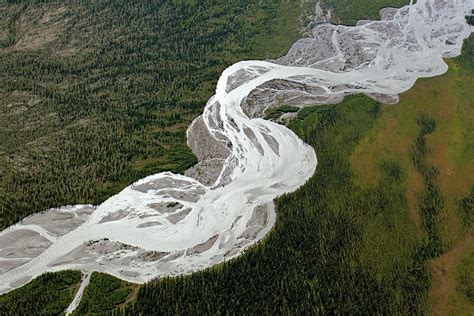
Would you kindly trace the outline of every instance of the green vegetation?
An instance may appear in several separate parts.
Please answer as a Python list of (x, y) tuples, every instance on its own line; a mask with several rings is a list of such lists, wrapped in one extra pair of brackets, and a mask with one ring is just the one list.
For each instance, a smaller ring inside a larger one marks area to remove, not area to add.
[(464, 70), (469, 72), (473, 70), (474, 68), (474, 35), (471, 34), (469, 40), (465, 40), (462, 50), (462, 54), (457, 59)]
[(0, 315), (57, 315), (62, 313), (69, 305), (72, 300), (81, 280), (81, 272), (77, 271), (65, 271), (56, 273), (47, 273), (40, 276), (21, 288), (15, 290), (4, 295), (0, 296)]
[(69, 0), (65, 1), (12, 1), (19, 4), (0, 3), (0, 74), (0, 181), (0, 230), (34, 212), (68, 204), (88, 203), (97, 204), (132, 182), (147, 175), (166, 170), (182, 172), (197, 161), (186, 145), (185, 130), (192, 119), (201, 113), (206, 102), (213, 93), (221, 71), (230, 64), (245, 59), (264, 58), (285, 53), (292, 42), (299, 37), (298, 19), (302, 9), (299, 5), (279, 0), (255, 1), (247, 0), (225, 1), (128, 1), (122, 0), (90, 1)]
[[(278, 215), (276, 227), (261, 244), (248, 250), (244, 256), (194, 275), (155, 281), (141, 287), (136, 298), (129, 290), (121, 291), (119, 286), (131, 286), (108, 276), (97, 274), (83, 304), (88, 312), (107, 312), (112, 304), (121, 306), (116, 312), (152, 314), (231, 314), (235, 313), (258, 314), (308, 314), (417, 314), (428, 312), (469, 314), (473, 312), (472, 291), (472, 240), (468, 238), (473, 226), (464, 219), (472, 214), (472, 186), (474, 182), (474, 139), (473, 42), (473, 37), (464, 46), (461, 58), (449, 61), (450, 70), (446, 75), (419, 81), (412, 90), (402, 95), (400, 105), (383, 106), (363, 96), (354, 96), (337, 105), (314, 107), (301, 110), (289, 126), (317, 150), (319, 165), (315, 176), (297, 192), (279, 198), (276, 203)], [(141, 57), (143, 68), (133, 68), (126, 41), (120, 42), (120, 23), (114, 19), (117, 30), (107, 36), (115, 39), (108, 49), (116, 49), (109, 55), (106, 49), (100, 51), (110, 63), (117, 56), (129, 56), (114, 62), (131, 71), (122, 79), (113, 68), (99, 68), (102, 58), (95, 56), (100, 72), (94, 73), (100, 84), (89, 89), (98, 89), (100, 98), (107, 100), (136, 93), (144, 82), (143, 100), (160, 94), (149, 94), (146, 78), (134, 79), (148, 68), (155, 71), (152, 51)], [(186, 100), (205, 100), (204, 91), (212, 91), (213, 71), (234, 58), (221, 62), (230, 50), (241, 57), (272, 49), (271, 40), (258, 49), (255, 40), (265, 38), (267, 30), (243, 39), (229, 31), (224, 37), (229, 39), (220, 50), (204, 52), (216, 56), (213, 64), (192, 67), (193, 63), (186, 64), (194, 77), (196, 91), (176, 85), (171, 89), (166, 84), (178, 83), (169, 74), (159, 87), (165, 91), (176, 90)], [(176, 168), (163, 138), (182, 132), (195, 109), (178, 102), (159, 109), (159, 115), (170, 112), (182, 115), (178, 123), (157, 128), (162, 138), (154, 140), (164, 148), (158, 161), (150, 150), (149, 156), (134, 156), (127, 161), (134, 173), (125, 171), (122, 180), (105, 180), (99, 183), (110, 183), (105, 189), (92, 180), (88, 189), (102, 188), (104, 196), (115, 190), (124, 179), (160, 168)], [(139, 119), (131, 134), (142, 152), (148, 150), (149, 138), (145, 137), (158, 121), (156, 111), (139, 107), (135, 114), (127, 102), (115, 103), (116, 108), (101, 107), (101, 111), (126, 113), (124, 121)], [(364, 16), (377, 16), (372, 1), (348, 2), (333, 0), (338, 18), (351, 23)], [(267, 8), (256, 6), (262, 10), (249, 10), (230, 19), (225, 10), (206, 18), (227, 22), (213, 28), (226, 30), (238, 21), (253, 22), (256, 29), (263, 18), (249, 15), (253, 11), (266, 16)], [(122, 132), (108, 154), (128, 151), (116, 145), (132, 136)], [(121, 81), (106, 80), (112, 92), (100, 85), (101, 80), (111, 76), (131, 83), (115, 88)], [(85, 50), (76, 49), (90, 59), (98, 44), (91, 40)], [(11, 159), (6, 167), (22, 170), (25, 159)], [(54, 147), (48, 134), (37, 142), (51, 151)], [(118, 118), (103, 116), (95, 124), (112, 124)], [(79, 80), (82, 72), (66, 73), (65, 80)], [(7, 98), (25, 98), (30, 100), (32, 96), (10, 92)], [(87, 169), (75, 181), (86, 181), (92, 169)], [(137, 14), (129, 23), (145, 28)], [(41, 71), (54, 73), (56, 66), (47, 67), (39, 63)], [(170, 41), (180, 41), (181, 33), (169, 33)], [(278, 17), (278, 32), (284, 29), (285, 17)], [(40, 296), (42, 292), (20, 292), (25, 297)], [(146, 33), (133, 43), (138, 44), (154, 34)], [(35, 59), (26, 59), (30, 64), (44, 58), (30, 53)], [(130, 4), (119, 7), (126, 11), (138, 5)], [(267, 20), (262, 29), (272, 28), (273, 24)], [(82, 142), (92, 142), (94, 138), (82, 137)], [(185, 144), (177, 135), (174, 144)], [(198, 21), (208, 12), (192, 17)], [(72, 55), (69, 62), (73, 64), (78, 55)], [(37, 114), (46, 113), (39, 105)], [(106, 158), (101, 166), (110, 167)], [(182, 54), (177, 45), (173, 53)], [(59, 120), (46, 126), (52, 129)], [(86, 99), (93, 104), (92, 93)], [(96, 13), (85, 11), (94, 19)], [(35, 190), (36, 180), (28, 191)], [(251, 46), (238, 46), (243, 41)], [(236, 6), (234, 2), (220, 6)], [(450, 251), (436, 258), (441, 251)], [(137, 26), (135, 34), (142, 34)], [(28, 133), (37, 133), (32, 127)], [(202, 47), (212, 44), (206, 41)]]
[(126, 313), (161, 314), (196, 314), (200, 313), (219, 314), (283, 314), (292, 313), (361, 314), (365, 313), (388, 314), (415, 314), (423, 311), (423, 298), (428, 285), (428, 276), (425, 262), (419, 259), (418, 253), (422, 240), (417, 237), (415, 224), (410, 223), (405, 197), (405, 175), (395, 160), (383, 161), (378, 170), (383, 180), (375, 189), (365, 189), (356, 184), (349, 163), (349, 156), (359, 141), (371, 128), (377, 119), (379, 104), (365, 96), (354, 96), (337, 105), (323, 106), (300, 112), (290, 126), (301, 137), (315, 147), (320, 163), (314, 177), (297, 192), (279, 198), (276, 202), (278, 216), (275, 228), (259, 246), (250, 249), (245, 255), (213, 269), (187, 276), (153, 282), (141, 287), (136, 302), (125, 310)]
[[(189, 276), (156, 281), (142, 287), (135, 302), (121, 311), (149, 314), (200, 313), (323, 313), (356, 314), (361, 313), (396, 314), (418, 314), (436, 310), (442, 314), (458, 311), (472, 313), (472, 304), (458, 296), (467, 290), (456, 290), (467, 277), (452, 277), (456, 270), (473, 271), (468, 263), (457, 264), (472, 250), (472, 241), (460, 225), (459, 205), (469, 205), (469, 193), (474, 182), (473, 143), (472, 70), (460, 68), (468, 58), (466, 47), (461, 58), (449, 62), (450, 70), (446, 75), (419, 81), (412, 90), (402, 95), (400, 105), (382, 106), (367, 98), (359, 96), (348, 98), (340, 105), (304, 108), (289, 126), (316, 149), (320, 163), (314, 177), (301, 189), (277, 200), (277, 225), (263, 243), (249, 250), (244, 256), (215, 268)], [(439, 257), (430, 258), (449, 248), (453, 251)], [(472, 37), (464, 47), (471, 46)]]
[(106, 274), (94, 272), (91, 276), (90, 282), (84, 291), (83, 296), (79, 305), (73, 314), (79, 315), (92, 314), (112, 310), (117, 306), (126, 302), (132, 293), (135, 293), (136, 286)]
[(473, 222), (474, 216), (474, 186), (473, 186), (469, 195), (461, 200), (460, 203), (461, 216), (465, 227), (470, 227)]
[(456, 277), (458, 285), (457, 290), (463, 295), (474, 305), (474, 253), (471, 253), (470, 255), (463, 259), (457, 268), (456, 273)]
[(273, 108), (265, 112), (265, 119), (274, 120), (276, 120), (280, 118), (283, 114), (288, 113), (293, 113), (297, 112), (301, 109), (300, 108), (292, 106), (286, 105), (284, 105), (277, 108)]
[(364, 19), (380, 19), (379, 10), (385, 7), (400, 7), (409, 4), (409, 0), (335, 0), (327, 0), (323, 2), (333, 9), (337, 19), (341, 21), (342, 24), (353, 25), (359, 20)]
[(474, 25), (474, 15), (468, 15), (467, 17), (466, 15), (466, 20), (468, 24), (473, 25)]
[(425, 160), (427, 153), (427, 148), (425, 136), (434, 132), (436, 127), (436, 123), (433, 119), (421, 114), (417, 120), (420, 131), (412, 148), (412, 159), (416, 169), (420, 172), (424, 179), (425, 185), (420, 197), (419, 206), (423, 226), (427, 234), (427, 244), (422, 254), (426, 258), (432, 258), (440, 255), (443, 251), (443, 247), (441, 237), (436, 222), (436, 217), (443, 207), (443, 199), (439, 187), (435, 182), (435, 178), (438, 173), (437, 169), (427, 164)]
[(471, 161), (474, 156), (474, 108), (471, 103), (474, 98), (473, 83), (473, 48), (474, 36), (464, 43), (462, 56), (453, 60), (447, 60), (450, 69), (445, 75), (434, 78), (419, 80), (413, 88), (402, 95), (400, 103), (395, 106), (382, 106), (380, 116), (372, 129), (358, 145), (351, 158), (351, 166), (360, 179), (359, 183), (368, 188), (374, 188), (379, 182), (380, 175), (375, 171), (381, 160), (394, 159), (399, 163), (406, 174), (406, 197), (411, 221), (419, 227), (419, 233), (424, 242), (420, 251), (427, 260), (431, 278), (427, 299), (428, 309), (443, 315), (472, 313), (474, 306), (460, 296), (456, 290), (457, 285), (454, 272), (461, 259), (468, 255), (474, 245), (471, 237), (473, 227), (468, 221), (470, 195), (474, 181), (474, 166)]

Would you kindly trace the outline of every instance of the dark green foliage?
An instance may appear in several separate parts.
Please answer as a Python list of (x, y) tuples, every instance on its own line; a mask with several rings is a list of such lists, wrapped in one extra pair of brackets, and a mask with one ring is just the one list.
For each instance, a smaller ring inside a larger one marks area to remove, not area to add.
[[(335, 106), (324, 106), (304, 109), (290, 125), (303, 139), (315, 147), (320, 163), (314, 176), (298, 191), (275, 200), (278, 216), (275, 228), (261, 244), (248, 250), (243, 256), (214, 268), (188, 276), (164, 279), (147, 284), (140, 289), (136, 302), (121, 311), (127, 314), (159, 315), (192, 314), (377, 314), (420, 314), (423, 310), (423, 298), (427, 288), (428, 276), (424, 259), (418, 256), (419, 245), (406, 227), (411, 226), (407, 213), (404, 181), (407, 176), (396, 161), (382, 161), (379, 171), (382, 179), (375, 189), (363, 189), (354, 183), (348, 159), (354, 147), (377, 119), (377, 103), (366, 97), (354, 96)], [(379, 238), (389, 244), (378, 243)], [(385, 252), (383, 256), (374, 251)]]
[(107, 311), (113, 309), (118, 305), (124, 303), (133, 290), (130, 284), (114, 277), (106, 274), (94, 272), (91, 276), (90, 282), (84, 291), (83, 296), (79, 305), (75, 311), (75, 315), (82, 315)]
[(434, 120), (426, 117), (425, 115), (420, 115), (417, 120), (417, 122), (420, 128), (420, 131), (416, 138), (415, 143), (412, 148), (412, 159), (418, 171), (422, 174), (425, 179), (429, 179), (435, 176), (437, 172), (437, 170), (430, 166), (425, 162), (425, 159), (427, 152), (425, 136), (432, 133), (435, 130), (436, 124)]
[(77, 285), (81, 280), (81, 272), (77, 271), (65, 271), (54, 273), (47, 273), (40, 276), (21, 288), (0, 296), (0, 315), (56, 315), (60, 314), (68, 307), (74, 296), (74, 291), (73, 286)]
[(474, 15), (468, 15), (467, 17), (466, 15), (466, 20), (469, 25), (473, 25), (474, 27)]
[(474, 36), (472, 33), (468, 39), (464, 41), (462, 49), (462, 53), (461, 56), (457, 57), (457, 59), (460, 63), (462, 67), (463, 68), (467, 68), (469, 72), (474, 66)]
[(434, 132), (437, 123), (432, 119), (422, 114), (418, 117), (417, 122), (420, 128), (420, 131), (412, 148), (412, 159), (417, 169), (423, 176), (425, 184), (420, 200), (419, 205), (420, 212), (424, 228), (428, 236), (428, 240), (426, 245), (422, 251), (422, 255), (432, 258), (440, 255), (443, 251), (443, 245), (436, 222), (436, 216), (443, 207), (444, 204), (440, 189), (435, 182), (435, 178), (438, 173), (437, 169), (427, 164), (425, 159), (427, 151), (425, 136)]
[[(134, 181), (147, 175), (167, 170), (181, 173), (197, 161), (186, 145), (185, 130), (194, 117), (200, 114), (209, 97), (214, 93), (215, 84), (222, 70), (231, 64), (242, 59), (262, 58), (267, 51), (276, 52), (275, 47), (287, 48), (294, 39), (288, 35), (287, 24), (295, 29), (299, 7), (291, 11), (292, 6), (282, 1), (256, 1), (248, 0), (222, 1), (132, 1), (118, 0), (96, 1), (70, 1), (43, 3), (39, 1), (22, 1), (21, 5), (9, 7), (0, 13), (8, 21), (7, 40), (0, 45), (7, 50), (0, 50), (0, 127), (0, 230), (34, 212), (61, 205), (85, 203), (97, 204)], [(30, 32), (46, 30), (40, 36), (47, 36), (50, 29), (37, 27), (33, 22), (59, 9), (66, 11), (55, 23), (61, 27), (57, 39), (38, 49), (14, 50), (26, 27)], [(32, 20), (30, 26), (18, 23)]]
[(463, 221), (463, 223), (465, 227), (469, 227), (473, 221), (474, 213), (474, 186), (473, 186), (469, 195), (460, 201), (460, 204), (459, 204), (461, 212), (461, 217)]
[(340, 19), (343, 24), (348, 24), (355, 25), (358, 20), (363, 19), (380, 19), (379, 10), (384, 7), (400, 7), (408, 4), (411, 2), (407, 0), (335, 0), (327, 0), (323, 2), (326, 3), (334, 10), (336, 17)]
[(276, 120), (286, 113), (294, 113), (299, 111), (299, 108), (297, 107), (286, 105), (284, 105), (277, 108), (271, 109), (265, 112), (265, 119), (274, 120)]

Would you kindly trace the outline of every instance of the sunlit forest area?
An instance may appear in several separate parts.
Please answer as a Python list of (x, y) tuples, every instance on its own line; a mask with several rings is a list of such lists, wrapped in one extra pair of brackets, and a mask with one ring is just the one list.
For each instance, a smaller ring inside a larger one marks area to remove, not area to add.
[(206, 102), (213, 93), (217, 79), (224, 68), (241, 59), (263, 58), (283, 53), (299, 35), (296, 20), (302, 8), (286, 2), (238, 0), (230, 1), (109, 1), (10, 1), (0, 6), (0, 110), (0, 227), (4, 228), (20, 220), (30, 213), (68, 204), (99, 203), (141, 177), (165, 170), (182, 172), (197, 161), (186, 145), (185, 130), (194, 117), (200, 114)]
[[(298, 112), (287, 125), (316, 150), (319, 162), (316, 173), (303, 187), (276, 200), (277, 223), (266, 239), (237, 259), (192, 275), (160, 279), (139, 287), (110, 276), (94, 273), (76, 314), (136, 315), (217, 314), (441, 314), (468, 315), (474, 312), (474, 263), (472, 238), (474, 213), (473, 118), (474, 38), (466, 40), (461, 57), (447, 61), (451, 70), (441, 77), (419, 80), (413, 88), (401, 96), (400, 104), (387, 106), (361, 95), (348, 97), (340, 104), (310, 107)], [(201, 112), (223, 68), (243, 59), (276, 57), (286, 51), (293, 40), (302, 36), (299, 23), (302, 8), (286, 1), (163, 1), (158, 2), (138, 1), (68, 1), (42, 4), (38, 1), (8, 1), (15, 4), (0, 6), (0, 74), (7, 74), (0, 84), (0, 125), (8, 127), (0, 131), (0, 196), (0, 212), (3, 228), (37, 210), (68, 203), (98, 203), (137, 178), (162, 170), (182, 171), (196, 161), (185, 144), (185, 130), (189, 122)], [(78, 272), (43, 275), (25, 286), (0, 297), (0, 313), (13, 307), (18, 314), (54, 314), (67, 307), (80, 283)], [(404, 5), (409, 1), (327, 0), (334, 10), (335, 22), (354, 24), (358, 18), (376, 17), (380, 7)], [(297, 112), (294, 107), (284, 106), (266, 114), (268, 119), (277, 119), (283, 112)], [(50, 21), (43, 26), (46, 14)]]

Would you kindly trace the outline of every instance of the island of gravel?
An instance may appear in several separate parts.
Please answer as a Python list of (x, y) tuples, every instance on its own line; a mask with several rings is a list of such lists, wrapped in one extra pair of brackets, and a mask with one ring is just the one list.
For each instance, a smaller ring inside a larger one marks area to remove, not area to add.
[(318, 162), (314, 150), (283, 125), (263, 119), (267, 110), (284, 105), (304, 106), (340, 102), (346, 95), (363, 93), (384, 103), (398, 103), (398, 94), (411, 88), (418, 78), (437, 76), (447, 72), (447, 66), (443, 59), (459, 56), (463, 41), (473, 31), (463, 18), (474, 6), (474, 0), (419, 0), (400, 9), (386, 8), (381, 10), (381, 21), (361, 21), (353, 27), (324, 23), (313, 26), (311, 30), (312, 37), (301, 39), (293, 45), (286, 56), (270, 61), (246, 61), (235, 64), (224, 71), (218, 82), (216, 93), (208, 102), (202, 115), (194, 120), (187, 130), (188, 144), (200, 162), (181, 175), (168, 172), (152, 175), (136, 182), (98, 206), (86, 205), (65, 206), (30, 216), (0, 233), (0, 293), (11, 291), (45, 272), (72, 269), (82, 270), (88, 277), (92, 271), (105, 272), (130, 282), (143, 283), (155, 278), (192, 273), (233, 258), (264, 237), (274, 225), (276, 216), (273, 201), (276, 197), (296, 190), (314, 174)]

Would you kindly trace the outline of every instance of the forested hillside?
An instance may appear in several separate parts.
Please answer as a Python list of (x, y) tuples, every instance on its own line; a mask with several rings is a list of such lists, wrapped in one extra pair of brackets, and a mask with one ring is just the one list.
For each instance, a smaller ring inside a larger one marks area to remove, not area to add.
[(81, 279), (81, 273), (78, 271), (64, 271), (55, 273), (47, 273), (39, 277), (32, 282), (22, 287), (4, 295), (0, 296), (0, 315), (59, 315), (67, 308), (74, 297), (74, 294), (78, 289)]
[(0, 184), (0, 228), (5, 228), (31, 213), (66, 204), (99, 203), (140, 177), (165, 170), (181, 172), (197, 161), (186, 145), (185, 130), (192, 119), (201, 113), (206, 101), (213, 93), (216, 81), (224, 68), (239, 60), (275, 56), (283, 53), (300, 34), (300, 15), (311, 2), (299, 3), (242, 0), (226, 1), (139, 1), (109, 0), (104, 1), (11, 1), (0, 3)]

